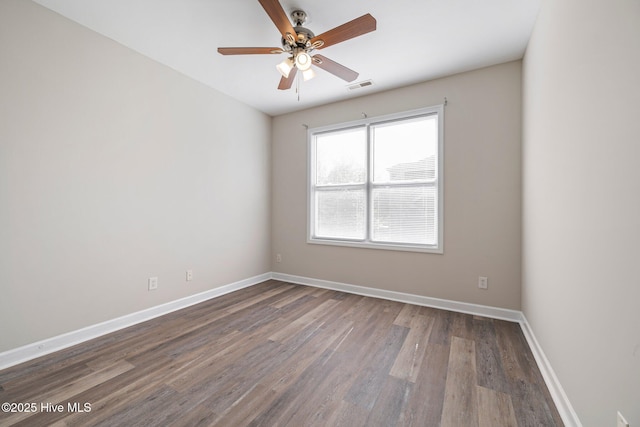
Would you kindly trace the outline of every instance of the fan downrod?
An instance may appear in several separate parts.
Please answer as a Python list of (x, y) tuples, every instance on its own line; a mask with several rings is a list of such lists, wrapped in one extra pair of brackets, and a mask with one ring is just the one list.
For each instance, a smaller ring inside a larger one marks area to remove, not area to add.
[(291, 17), (295, 26), (301, 26), (306, 22), (307, 16), (306, 12), (305, 12), (301, 10), (295, 10), (291, 13)]

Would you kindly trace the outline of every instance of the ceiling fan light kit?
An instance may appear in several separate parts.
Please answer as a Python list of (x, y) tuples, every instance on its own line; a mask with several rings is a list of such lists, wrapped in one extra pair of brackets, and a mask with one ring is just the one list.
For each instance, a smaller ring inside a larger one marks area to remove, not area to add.
[(338, 63), (318, 54), (312, 55), (312, 52), (359, 36), (376, 30), (376, 20), (370, 14), (366, 14), (317, 36), (303, 25), (307, 19), (306, 13), (301, 10), (294, 10), (291, 14), (295, 29), (278, 0), (258, 0), (278, 29), (282, 36), (281, 40), (282, 48), (261, 47), (218, 48), (219, 53), (225, 55), (260, 54), (277, 54), (284, 53), (291, 55), (276, 66), (282, 77), (278, 86), (280, 90), (290, 89), (297, 74), (297, 70), (301, 71), (305, 82), (314, 77), (316, 72), (310, 66), (314, 65), (348, 82), (352, 82), (358, 77), (358, 73)]

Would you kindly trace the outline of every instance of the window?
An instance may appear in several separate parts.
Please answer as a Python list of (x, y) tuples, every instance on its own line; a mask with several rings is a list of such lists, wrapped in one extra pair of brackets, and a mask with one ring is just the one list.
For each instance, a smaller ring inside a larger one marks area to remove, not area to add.
[(309, 130), (309, 242), (314, 243), (442, 253), (442, 193), (443, 109), (442, 105), (419, 110)]

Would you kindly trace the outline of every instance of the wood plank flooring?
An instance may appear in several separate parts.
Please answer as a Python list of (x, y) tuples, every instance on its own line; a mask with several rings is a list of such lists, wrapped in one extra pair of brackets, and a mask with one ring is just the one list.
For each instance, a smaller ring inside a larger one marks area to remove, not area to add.
[(118, 425), (251, 426), (468, 426), (489, 427), (512, 426), (563, 426), (518, 324), (271, 280), (4, 370), (0, 372), (0, 402), (36, 403), (35, 412), (0, 413), (0, 426), (114, 426)]

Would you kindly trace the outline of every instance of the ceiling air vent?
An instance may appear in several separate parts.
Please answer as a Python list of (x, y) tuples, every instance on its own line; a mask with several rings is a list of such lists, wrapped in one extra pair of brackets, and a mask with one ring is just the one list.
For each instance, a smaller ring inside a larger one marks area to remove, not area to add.
[(373, 85), (373, 83), (371, 80), (367, 80), (365, 81), (360, 82), (350, 85), (349, 85), (346, 87), (350, 90), (354, 90), (366, 87)]

